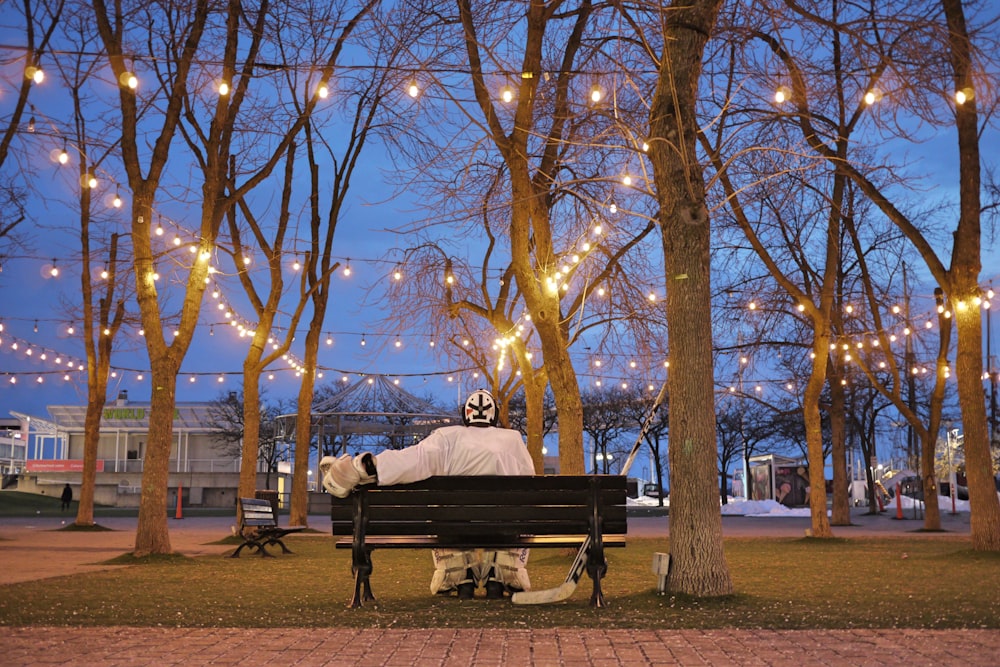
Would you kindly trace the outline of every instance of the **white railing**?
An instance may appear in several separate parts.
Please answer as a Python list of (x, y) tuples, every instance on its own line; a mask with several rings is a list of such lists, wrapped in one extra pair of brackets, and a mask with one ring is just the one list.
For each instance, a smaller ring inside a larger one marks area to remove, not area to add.
[[(190, 459), (186, 461), (173, 459), (169, 460), (169, 472), (221, 473), (238, 473), (241, 467), (240, 460), (228, 459)], [(104, 472), (137, 473), (143, 472), (144, 466), (144, 459), (128, 459), (116, 461), (112, 460), (104, 460)]]

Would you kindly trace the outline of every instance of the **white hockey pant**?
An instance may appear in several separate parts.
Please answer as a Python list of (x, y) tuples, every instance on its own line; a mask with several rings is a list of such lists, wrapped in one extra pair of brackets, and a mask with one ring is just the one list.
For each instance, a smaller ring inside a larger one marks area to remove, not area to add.
[(480, 557), (478, 551), (463, 551), (452, 549), (432, 549), (432, 556), (435, 568), (430, 585), (431, 594), (456, 589), (459, 584), (473, 582), (467, 577), (467, 573), (471, 568), (475, 573), (479, 563)]
[(477, 568), (472, 571), (476, 574), (477, 585), (483, 586), (489, 578), (494, 579), (510, 590), (530, 590), (530, 582), (526, 568), (529, 554), (529, 548), (517, 548), (505, 550), (485, 552)]

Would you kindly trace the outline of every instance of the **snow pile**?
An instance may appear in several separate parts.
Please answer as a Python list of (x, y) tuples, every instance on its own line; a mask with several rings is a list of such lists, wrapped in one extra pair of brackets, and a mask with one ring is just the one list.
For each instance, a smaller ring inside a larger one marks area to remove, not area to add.
[(790, 508), (773, 500), (754, 501), (736, 500), (730, 500), (726, 505), (722, 505), (721, 510), (722, 515), (738, 515), (760, 517), (785, 517), (810, 516), (810, 511), (808, 507)]
[[(810, 517), (810, 507), (800, 507), (790, 508), (773, 500), (749, 501), (729, 497), (727, 504), (721, 506), (721, 515), (762, 517)], [(633, 506), (654, 507), (658, 506), (657, 498), (641, 497), (636, 499), (627, 498), (628, 505)], [(900, 502), (903, 510), (912, 509), (916, 503), (921, 508), (924, 503), (907, 496), (901, 496)], [(952, 512), (951, 497), (941, 495), (938, 502), (941, 512)], [(955, 504), (955, 512), (969, 512), (969, 501), (956, 499)], [(895, 511), (897, 499), (893, 498), (885, 504), (885, 511)], [(669, 508), (669, 498), (664, 498), (664, 506)]]

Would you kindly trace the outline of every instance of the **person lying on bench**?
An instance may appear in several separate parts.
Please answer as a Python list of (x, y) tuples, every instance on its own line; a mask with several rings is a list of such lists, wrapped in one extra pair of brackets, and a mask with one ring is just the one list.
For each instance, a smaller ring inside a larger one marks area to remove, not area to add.
[[(359, 485), (376, 483), (381, 486), (409, 483), (440, 475), (532, 475), (536, 471), (519, 431), (498, 427), (499, 410), (494, 397), (486, 390), (477, 390), (468, 397), (463, 407), (463, 425), (438, 428), (417, 444), (401, 450), (387, 450), (375, 455), (367, 453), (352, 457), (346, 453), (338, 458), (327, 456), (320, 463), (323, 487), (335, 497), (345, 498)], [(501, 599), (504, 594), (531, 589), (527, 571), (528, 548), (496, 551), (441, 549), (431, 550), (435, 568), (430, 587), (432, 594), (450, 595), (454, 590), (461, 599), (473, 599), (476, 587), (484, 587), (487, 599)]]

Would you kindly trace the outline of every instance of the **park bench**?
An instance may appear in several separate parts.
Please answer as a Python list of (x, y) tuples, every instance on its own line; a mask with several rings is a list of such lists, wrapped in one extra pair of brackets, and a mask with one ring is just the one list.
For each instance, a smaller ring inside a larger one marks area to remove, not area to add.
[(592, 543), (586, 569), (593, 583), (591, 606), (604, 607), (601, 580), (607, 570), (604, 547), (625, 547), (626, 522), (626, 477), (606, 475), (535, 475), (529, 476), (440, 476), (410, 484), (390, 486), (363, 485), (343, 499), (332, 497), (332, 527), (336, 548), (351, 548), (355, 588), (349, 607), (356, 608), (375, 599), (371, 591), (372, 551), (377, 548), (414, 549), (440, 548), (493, 550), (513, 548), (579, 548), (589, 536)]
[(299, 526), (283, 528), (279, 527), (277, 514), (274, 507), (270, 501), (265, 499), (239, 498), (240, 510), (240, 522), (237, 534), (244, 540), (230, 557), (237, 558), (242, 550), (247, 547), (255, 548), (261, 557), (268, 557), (272, 555), (266, 550), (266, 546), (279, 545), (284, 554), (292, 553), (285, 545), (282, 538), (289, 534), (305, 530), (306, 526)]

